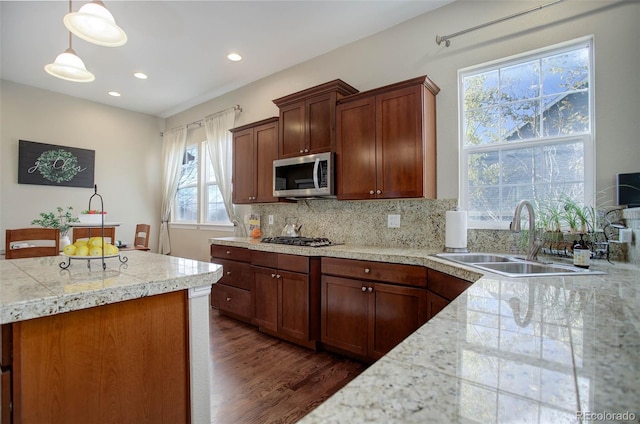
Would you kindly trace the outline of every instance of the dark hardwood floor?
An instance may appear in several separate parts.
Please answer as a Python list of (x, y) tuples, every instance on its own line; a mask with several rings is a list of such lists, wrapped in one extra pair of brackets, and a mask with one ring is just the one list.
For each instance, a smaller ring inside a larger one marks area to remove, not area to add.
[(260, 333), (256, 328), (224, 316), (212, 308), (210, 316), (211, 351), (212, 365), (211, 397), (212, 423), (218, 424), (281, 423), (293, 423), (297, 421), (362, 372), (367, 365), (327, 352), (315, 352)]

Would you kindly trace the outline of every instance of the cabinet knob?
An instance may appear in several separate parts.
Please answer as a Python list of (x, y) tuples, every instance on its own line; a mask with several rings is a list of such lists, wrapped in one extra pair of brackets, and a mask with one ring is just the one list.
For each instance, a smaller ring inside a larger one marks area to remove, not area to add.
[(309, 152), (309, 150), (310, 149), (306, 148), (304, 150), (305, 153)]
[(372, 195), (374, 194), (374, 191), (372, 190), (370, 190), (369, 194)]
[(370, 269), (369, 268), (365, 268), (364, 271), (364, 272), (368, 274), (369, 272), (370, 274)]
[(229, 297), (227, 297), (226, 300), (228, 302), (232, 299)]
[(377, 191), (376, 189), (376, 194), (379, 194), (377, 195), (381, 194), (381, 190), (379, 188)]
[(228, 251), (227, 249), (226, 253), (227, 255), (231, 254), (231, 251)]
[(304, 150), (302, 149), (298, 152), (300, 153), (304, 153)]
[(274, 273), (272, 273), (271, 276), (272, 278), (276, 278), (276, 274)]
[(229, 275), (227, 276), (231, 275), (231, 271), (227, 271), (226, 275)]
[(367, 290), (368, 292), (372, 292), (373, 290), (373, 288), (372, 287), (368, 287)]
[(277, 274), (276, 276), (276, 280), (277, 279), (281, 278), (281, 275)]
[(367, 288), (363, 286), (361, 289), (363, 292), (366, 292)]

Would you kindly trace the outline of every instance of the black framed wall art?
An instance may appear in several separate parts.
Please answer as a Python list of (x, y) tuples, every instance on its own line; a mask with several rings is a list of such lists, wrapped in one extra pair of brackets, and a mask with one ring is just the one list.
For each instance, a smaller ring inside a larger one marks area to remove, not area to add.
[(83, 187), (94, 188), (95, 151), (86, 149), (62, 146), (23, 140), (19, 140), (18, 183), (23, 184), (49, 185), (56, 186)]

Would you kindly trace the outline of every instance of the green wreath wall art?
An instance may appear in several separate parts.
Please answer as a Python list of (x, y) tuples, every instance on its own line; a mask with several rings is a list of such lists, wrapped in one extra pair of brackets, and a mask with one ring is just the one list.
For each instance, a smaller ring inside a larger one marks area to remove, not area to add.
[(68, 151), (63, 149), (59, 149), (57, 150), (49, 150), (44, 152), (39, 156), (36, 165), (32, 168), (36, 168), (44, 178), (50, 181), (58, 183), (66, 182), (71, 180), (83, 169), (79, 166), (77, 157)]

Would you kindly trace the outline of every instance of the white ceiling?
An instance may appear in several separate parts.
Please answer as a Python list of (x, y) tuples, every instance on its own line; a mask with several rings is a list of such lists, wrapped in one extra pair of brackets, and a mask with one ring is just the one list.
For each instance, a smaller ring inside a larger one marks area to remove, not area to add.
[[(121, 47), (100, 47), (73, 36), (72, 46), (96, 79), (90, 83), (73, 83), (50, 76), (42, 68), (68, 47), (68, 33), (62, 21), (69, 8), (69, 1), (1, 1), (0, 5), (1, 33), (1, 78), (7, 80), (159, 117), (167, 117), (264, 77), (395, 25), (449, 3), (454, 0), (271, 1), (103, 1), (120, 26), (127, 33), (128, 43)], [(227, 60), (225, 55), (234, 50), (244, 57), (243, 61), (234, 63)], [(149, 75), (148, 80), (138, 80), (131, 75), (138, 70)], [(87, 1), (74, 1), (72, 7), (74, 12)], [(123, 95), (116, 99), (106, 93), (113, 89)]]

